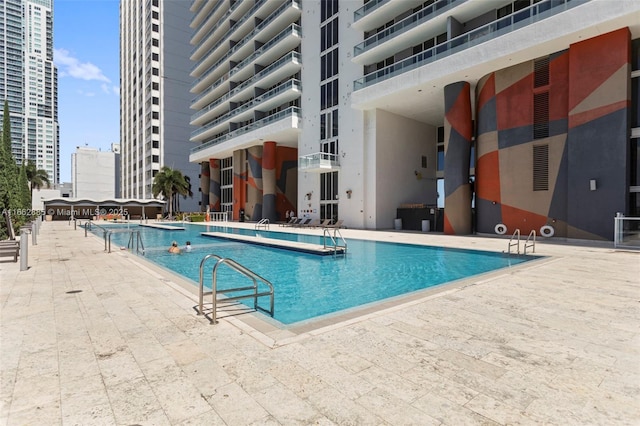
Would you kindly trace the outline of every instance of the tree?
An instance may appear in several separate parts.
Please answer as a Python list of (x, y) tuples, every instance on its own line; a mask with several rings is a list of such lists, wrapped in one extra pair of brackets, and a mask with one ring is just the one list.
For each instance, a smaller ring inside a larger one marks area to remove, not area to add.
[(161, 194), (168, 202), (169, 216), (173, 216), (174, 196), (179, 195), (188, 196), (188, 184), (183, 174), (178, 170), (173, 169), (165, 165), (157, 174), (154, 178), (152, 186), (152, 191), (154, 198)]
[(46, 185), (48, 189), (50, 186), (49, 176), (47, 171), (43, 169), (37, 169), (35, 162), (29, 160), (26, 164), (26, 173), (27, 179), (29, 183), (29, 188), (31, 192), (35, 189), (39, 189)]
[[(19, 184), (18, 168), (12, 155), (11, 148), (11, 135), (10, 116), (8, 102), (6, 99), (4, 103), (2, 126), (2, 139), (0, 142), (0, 211), (6, 211), (10, 214), (14, 213), (17, 209), (27, 208), (30, 206), (24, 206)], [(5, 238), (8, 234), (5, 221), (0, 221), (0, 238)], [(12, 214), (14, 226), (19, 227), (22, 223), (23, 217), (18, 217), (14, 214)]]

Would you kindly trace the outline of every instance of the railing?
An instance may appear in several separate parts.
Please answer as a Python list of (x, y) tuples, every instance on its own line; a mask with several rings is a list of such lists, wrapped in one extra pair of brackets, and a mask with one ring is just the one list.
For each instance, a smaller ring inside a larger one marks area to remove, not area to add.
[(387, 41), (414, 28), (423, 23), (428, 21), (450, 9), (455, 3), (467, 0), (440, 0), (411, 15), (399, 22), (384, 30), (366, 39), (362, 42), (354, 46), (354, 57), (359, 55), (366, 51)]
[[(511, 248), (515, 246), (517, 247), (517, 254), (521, 253), (520, 252), (520, 229), (516, 229), (513, 234), (510, 238), (509, 240), (507, 253), (511, 255)], [(516, 239), (515, 243), (514, 239)]]
[(301, 85), (299, 81), (294, 79), (283, 83), (275, 88), (247, 102), (219, 117), (198, 129), (192, 132), (190, 137), (194, 138), (207, 131), (214, 128), (251, 108), (257, 107), (261, 103), (271, 98), (284, 91), (292, 89), (297, 89), (301, 92)]
[(299, 157), (298, 166), (300, 170), (316, 168), (330, 169), (339, 167), (339, 156), (335, 154), (327, 153), (323, 152), (314, 153), (302, 156)]
[(531, 6), (513, 13), (512, 14), (449, 40), (434, 47), (386, 67), (368, 74), (354, 82), (354, 91), (356, 91), (438, 60), (460, 51), (511, 32), (556, 14), (592, 0), (543, 0)]
[(296, 116), (297, 118), (301, 118), (301, 109), (298, 107), (291, 107), (254, 122), (202, 144), (191, 149), (189, 153), (193, 154), (228, 140), (239, 136), (254, 130), (264, 127), (272, 122), (282, 120), (289, 116)]
[(230, 211), (224, 211), (222, 212), (209, 212), (210, 220), (211, 221), (220, 221), (225, 222), (229, 221), (229, 217)]
[[(347, 243), (341, 234), (338, 228), (323, 228), (323, 245), (325, 249), (329, 247), (334, 249), (334, 256), (338, 255), (338, 249), (343, 249), (342, 254), (346, 256), (347, 250)], [(327, 238), (331, 241), (331, 245), (327, 245)], [(338, 239), (342, 240), (342, 245), (338, 244)], [(333, 231), (333, 235), (331, 235), (331, 231)]]
[(532, 248), (532, 253), (535, 253), (536, 232), (535, 230), (531, 230), (524, 244), (524, 255), (528, 254), (527, 253), (527, 248)]
[[(215, 254), (209, 254), (202, 259), (199, 269), (199, 294), (198, 315), (204, 315), (204, 296), (208, 295), (212, 295), (212, 311), (210, 320), (211, 324), (217, 324), (217, 306), (219, 302), (227, 302), (251, 298), (254, 298), (254, 309), (269, 313), (273, 318), (274, 308), (274, 289), (272, 284), (268, 281), (242, 265), (229, 258), (223, 258)], [(249, 278), (254, 282), (252, 286), (241, 287), (222, 290), (217, 290), (217, 276), (218, 268), (222, 265), (226, 265)], [(209, 258), (214, 258), (218, 260), (212, 270), (212, 283), (211, 292), (204, 292), (204, 265)], [(267, 296), (270, 296), (270, 307), (268, 310), (260, 307), (258, 304), (258, 298)], [(225, 294), (242, 291), (253, 291), (253, 293), (236, 296), (227, 296), (218, 300), (218, 294)], [(258, 291), (258, 280), (266, 285), (269, 290), (261, 292)]]
[(85, 237), (87, 237), (88, 233), (88, 231), (91, 231), (93, 227), (97, 227), (97, 228), (102, 230), (103, 232), (103, 237), (105, 246), (104, 250), (106, 253), (108, 249), (107, 244), (107, 234), (109, 231), (108, 229), (94, 223), (90, 220), (87, 220), (84, 225), (85, 233)]
[(255, 228), (256, 230), (262, 228), (267, 229), (268, 231), (270, 222), (268, 218), (264, 218), (262, 219), (256, 223)]
[(375, 10), (389, 1), (390, 0), (371, 0), (364, 4), (361, 8), (357, 9), (354, 13), (354, 23), (360, 19)]
[(614, 248), (636, 249), (640, 249), (640, 217), (625, 217), (620, 214), (614, 218)]

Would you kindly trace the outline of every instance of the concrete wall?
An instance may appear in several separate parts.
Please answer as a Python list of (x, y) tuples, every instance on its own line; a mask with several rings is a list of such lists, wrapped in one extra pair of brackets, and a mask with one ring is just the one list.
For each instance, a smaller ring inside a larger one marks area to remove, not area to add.
[(72, 173), (73, 193), (75, 198), (91, 198), (95, 199), (106, 198), (114, 198), (116, 195), (115, 187), (116, 183), (116, 165), (115, 154), (109, 151), (103, 152), (93, 148), (78, 147), (76, 153), (72, 154)]

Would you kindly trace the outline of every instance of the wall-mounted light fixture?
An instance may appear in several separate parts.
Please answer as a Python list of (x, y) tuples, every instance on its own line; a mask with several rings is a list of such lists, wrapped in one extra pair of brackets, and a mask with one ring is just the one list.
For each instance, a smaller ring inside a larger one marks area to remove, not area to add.
[(591, 191), (595, 191), (597, 188), (597, 184), (595, 179), (591, 179), (590, 182), (590, 189)]
[(352, 194), (352, 190), (351, 189), (347, 189), (349, 190), (346, 190), (347, 198), (350, 199)]

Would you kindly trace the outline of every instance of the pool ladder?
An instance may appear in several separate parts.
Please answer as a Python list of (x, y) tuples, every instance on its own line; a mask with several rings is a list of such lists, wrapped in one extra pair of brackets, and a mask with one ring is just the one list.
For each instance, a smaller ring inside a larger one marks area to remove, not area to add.
[[(199, 294), (198, 315), (204, 315), (204, 296), (212, 295), (212, 311), (210, 321), (211, 324), (217, 324), (217, 307), (220, 302), (227, 302), (253, 298), (254, 300), (254, 309), (262, 311), (267, 313), (273, 317), (274, 309), (274, 287), (270, 282), (232, 259), (228, 258), (223, 258), (215, 254), (209, 254), (204, 257), (200, 263), (199, 272)], [(222, 265), (226, 265), (249, 278), (253, 281), (253, 285), (249, 286), (220, 290), (217, 289), (217, 274), (218, 270)], [(209, 258), (215, 258), (217, 261), (213, 268), (212, 277), (212, 287), (210, 292), (204, 292), (204, 265)], [(258, 297), (270, 296), (270, 309), (264, 309), (258, 305)], [(246, 292), (251, 290), (252, 293), (233, 296), (226, 296), (222, 298), (218, 298), (218, 294), (227, 294), (237, 292)], [(268, 291), (259, 291), (258, 286), (258, 280), (268, 287)]]
[[(328, 247), (333, 248), (334, 252), (334, 256), (341, 254), (346, 256), (347, 250), (347, 243), (341, 234), (338, 228), (323, 228), (323, 245), (325, 249)], [(327, 237), (331, 242), (331, 244), (327, 244)], [(343, 243), (341, 245), (338, 240), (339, 240)], [(331, 230), (333, 231), (333, 235), (331, 235)]]
[[(511, 251), (512, 247), (516, 247), (516, 254), (520, 255), (520, 229), (516, 229), (510, 239), (508, 244), (508, 248), (507, 253), (512, 255)], [(535, 249), (536, 231), (532, 230), (529, 234), (524, 244), (523, 253), (525, 256), (527, 253), (527, 249), (530, 248), (532, 249), (532, 253), (535, 253)]]
[(269, 226), (270, 222), (268, 218), (263, 218), (263, 219), (256, 223), (255, 228), (256, 230), (262, 228), (266, 229), (267, 231), (269, 228)]

